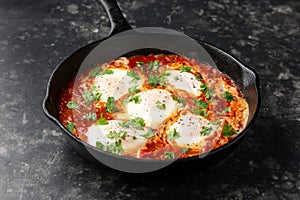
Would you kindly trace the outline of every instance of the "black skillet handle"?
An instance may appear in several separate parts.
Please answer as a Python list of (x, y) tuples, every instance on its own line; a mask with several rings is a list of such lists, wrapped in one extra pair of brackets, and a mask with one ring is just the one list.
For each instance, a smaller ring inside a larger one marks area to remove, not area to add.
[(111, 29), (108, 36), (111, 36), (126, 30), (132, 29), (132, 28), (128, 23), (124, 17), (116, 1), (117, 0), (96, 0), (99, 4), (103, 6), (107, 13), (111, 24)]

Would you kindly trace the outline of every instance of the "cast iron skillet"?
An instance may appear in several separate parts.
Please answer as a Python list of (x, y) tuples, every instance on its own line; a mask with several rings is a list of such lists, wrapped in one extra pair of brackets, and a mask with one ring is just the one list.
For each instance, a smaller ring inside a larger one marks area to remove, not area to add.
[[(146, 160), (124, 157), (108, 153), (100, 150), (82, 141), (67, 130), (60, 122), (58, 118), (58, 112), (59, 98), (63, 88), (68, 85), (77, 74), (82, 63), (92, 50), (104, 41), (111, 36), (126, 30), (130, 30), (131, 28), (123, 16), (115, 0), (100, 0), (108, 14), (111, 24), (111, 30), (107, 38), (94, 42), (77, 50), (65, 60), (58, 65), (51, 76), (49, 81), (45, 98), (43, 102), (43, 110), (45, 114), (61, 128), (64, 132), (68, 142), (84, 157), (88, 160), (97, 164), (104, 163), (112, 168), (126, 172), (139, 173), (154, 171), (162, 168), (172, 163), (173, 167), (185, 165), (189, 163), (199, 166), (204, 166), (211, 165), (225, 158), (230, 154), (245, 135), (257, 114), (260, 100), (258, 85), (258, 76), (254, 70), (246, 66), (236, 59), (224, 51), (208, 43), (198, 40), (197, 41), (210, 55), (217, 67), (222, 73), (226, 74), (232, 79), (242, 92), (249, 106), (249, 118), (247, 127), (241, 133), (228, 143), (203, 155), (196, 156), (169, 161), (161, 160)], [(150, 52), (141, 52), (146, 54)]]

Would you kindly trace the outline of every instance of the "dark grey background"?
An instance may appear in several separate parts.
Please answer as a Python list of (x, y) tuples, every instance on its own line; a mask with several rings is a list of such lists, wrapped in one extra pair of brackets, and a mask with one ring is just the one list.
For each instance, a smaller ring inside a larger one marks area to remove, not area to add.
[(102, 167), (93, 166), (78, 155), (66, 142), (58, 128), (44, 116), (41, 106), (49, 76), (57, 64), (79, 47), (103, 37), (110, 31), (108, 19), (102, 8), (92, 0), (46, 0), (42, 1), (0, 0), (0, 7), (0, 199), (132, 199), (282, 199), (300, 199), (300, 87), (299, 44), (300, 2), (296, 0), (292, 1), (275, 1), (267, 0), (255, 1), (247, 0), (243, 1), (233, 0), (204, 1), (190, 0), (138, 1), (118, 0), (129, 22), (133, 27), (152, 26), (165, 27), (181, 31), (190, 36), (207, 41), (231, 53), (248, 65), (253, 67), (259, 73), (261, 81), (262, 104), (259, 116), (248, 134), (233, 154), (218, 165), (202, 171), (179, 171), (171, 176), (167, 175), (154, 175), (135, 176), (121, 173)]

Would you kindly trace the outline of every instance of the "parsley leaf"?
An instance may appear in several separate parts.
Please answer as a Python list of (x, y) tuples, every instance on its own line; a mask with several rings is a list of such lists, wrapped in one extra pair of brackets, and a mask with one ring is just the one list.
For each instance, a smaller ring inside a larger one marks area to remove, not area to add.
[(151, 128), (148, 128), (147, 133), (145, 134), (139, 135), (143, 137), (144, 137), (148, 139), (152, 138), (155, 134)]
[(227, 91), (225, 91), (222, 95), (223, 98), (226, 99), (227, 102), (232, 102), (230, 101), (234, 100), (234, 97), (231, 95), (232, 94)]
[(98, 65), (97, 67), (90, 71), (88, 75), (90, 79), (91, 78), (92, 78), (98, 75), (99, 75), (101, 69)]
[(176, 153), (172, 152), (165, 151), (164, 154), (164, 158), (169, 159), (174, 159), (175, 155), (175, 154)]
[(194, 109), (194, 114), (204, 116), (208, 116), (208, 113), (207, 115), (206, 110), (202, 110), (195, 108)]
[(184, 154), (188, 153), (191, 149), (189, 148), (183, 148), (182, 150), (182, 154)]
[(179, 103), (185, 103), (185, 99), (184, 98), (180, 98), (176, 96), (172, 96), (173, 100), (177, 101)]
[(161, 101), (156, 101), (156, 104), (157, 108), (162, 110), (166, 109), (166, 105), (160, 102)]
[(129, 70), (128, 72), (127, 70), (127, 76), (131, 77), (133, 81), (133, 82), (137, 82), (137, 80), (140, 80), (140, 76), (139, 76), (138, 72), (137, 72), (133, 70)]
[(204, 101), (202, 100), (198, 100), (196, 104), (197, 104), (198, 107), (207, 109), (208, 108), (208, 104)]
[(134, 95), (136, 96), (131, 96), (126, 100), (129, 102), (134, 102), (136, 104), (140, 104), (141, 103), (141, 99), (139, 95)]
[(212, 91), (210, 88), (208, 88), (206, 84), (201, 84), (200, 87), (200, 91), (202, 91), (205, 95), (206, 98), (211, 98), (216, 96)]
[(129, 93), (134, 94), (140, 91), (140, 90), (136, 88), (139, 86), (135, 85), (131, 87), (128, 89), (128, 91)]
[(233, 135), (234, 133), (240, 131), (238, 130), (232, 130), (232, 126), (227, 124), (226, 123), (223, 127), (222, 134), (227, 137), (229, 137)]
[(155, 74), (150, 74), (148, 78), (148, 84), (153, 87), (156, 87), (160, 82), (159, 76), (158, 76)]
[(203, 126), (201, 132), (200, 130), (200, 135), (203, 136), (207, 136), (211, 133), (212, 129), (212, 127), (207, 127)]
[(140, 66), (144, 65), (144, 62), (138, 62), (137, 60), (136, 65), (136, 66), (140, 67)]
[(96, 101), (100, 100), (101, 96), (101, 93), (100, 93), (96, 91), (96, 87), (94, 86), (90, 89), (92, 90), (84, 90), (82, 94), (83, 99), (85, 100), (85, 104), (87, 105), (94, 101)]
[(222, 122), (219, 120), (218, 120), (214, 122), (210, 122), (210, 124), (214, 125), (218, 125)]
[(78, 109), (80, 106), (77, 102), (71, 101), (67, 103), (67, 107), (70, 109)]
[(113, 139), (125, 139), (125, 137), (127, 133), (124, 131), (117, 132), (115, 131), (110, 131), (107, 135), (108, 138)]
[(70, 122), (70, 123), (66, 125), (66, 127), (69, 131), (73, 133), (75, 127), (74, 123)]
[(168, 135), (168, 140), (174, 140), (179, 138), (180, 137), (180, 133), (178, 132), (177, 131), (175, 128), (174, 129), (168, 132), (167, 137)]
[(114, 107), (115, 103), (114, 101), (114, 97), (109, 97), (107, 98), (106, 107), (106, 112), (111, 112), (109, 113), (113, 112)]
[(224, 111), (225, 113), (230, 112), (231, 112), (231, 107), (228, 107), (224, 109)]
[(96, 147), (104, 151), (105, 151), (116, 154), (120, 154), (124, 151), (121, 144), (121, 140), (119, 140), (113, 143), (111, 143), (107, 145), (105, 145), (99, 141), (96, 142)]
[(144, 119), (140, 117), (137, 117), (133, 119), (130, 119), (126, 122), (119, 122), (119, 125), (126, 128), (132, 127), (139, 130), (142, 130), (145, 125), (145, 123)]
[(93, 121), (97, 119), (97, 117), (96, 113), (88, 113), (84, 115), (83, 114), (82, 118), (88, 120), (92, 120)]
[(104, 71), (99, 73), (99, 75), (112, 74), (114, 73), (113, 70), (111, 70), (105, 69)]
[(183, 72), (190, 72), (191, 68), (192, 67), (182, 65), (180, 68), (180, 71)]
[(201, 81), (202, 79), (200, 75), (196, 75), (196, 80)]
[(102, 116), (102, 112), (100, 115), (100, 118), (96, 121), (95, 125), (107, 125), (108, 123), (108, 121)]

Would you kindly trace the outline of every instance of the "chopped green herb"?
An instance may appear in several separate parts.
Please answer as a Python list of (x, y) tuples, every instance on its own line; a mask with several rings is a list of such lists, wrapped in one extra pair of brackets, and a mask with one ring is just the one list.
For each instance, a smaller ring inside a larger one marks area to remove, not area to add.
[(222, 95), (223, 98), (226, 99), (227, 102), (232, 102), (230, 101), (234, 100), (234, 97), (231, 95), (232, 94), (227, 91), (225, 91)]
[(128, 91), (129, 93), (134, 94), (140, 91), (140, 90), (136, 88), (139, 86), (135, 85), (131, 87), (128, 89)]
[(134, 95), (136, 96), (130, 96), (127, 100), (126, 98), (126, 103), (130, 102), (134, 102), (136, 104), (140, 104), (141, 103), (141, 99), (139, 95)]
[(199, 100), (198, 99), (197, 104), (198, 107), (207, 109), (208, 108), (208, 104), (204, 101), (203, 100)]
[(133, 119), (130, 119), (126, 122), (119, 122), (119, 125), (126, 128), (132, 127), (139, 130), (142, 130), (145, 125), (145, 123), (144, 119), (140, 117), (137, 117)]
[(207, 101), (210, 103), (214, 103), (214, 100), (210, 99)]
[(157, 70), (159, 67), (159, 60), (155, 60), (153, 63), (153, 67), (152, 70)]
[(210, 88), (208, 88), (206, 84), (201, 84), (200, 86), (200, 90), (204, 93), (206, 98), (211, 98), (216, 96), (212, 91)]
[(70, 123), (66, 125), (66, 127), (69, 131), (73, 133), (75, 127), (74, 123), (70, 122)]
[(180, 68), (180, 71), (183, 72), (190, 72), (191, 68), (192, 67), (182, 65)]
[(138, 138), (136, 136), (132, 136), (132, 139), (135, 140)]
[(172, 152), (165, 151), (164, 154), (164, 158), (169, 159), (174, 159), (175, 155), (175, 154), (176, 153)]
[(189, 148), (183, 148), (182, 150), (182, 154), (184, 154), (188, 153), (191, 149)]
[(224, 136), (229, 137), (233, 135), (234, 133), (240, 131), (238, 130), (232, 130), (232, 126), (227, 124), (224, 124), (223, 128), (222, 133)]
[(180, 79), (179, 78), (178, 76), (174, 76), (174, 80), (176, 81)]
[(88, 75), (90, 79), (91, 78), (92, 78), (98, 75), (99, 75), (101, 68), (98, 66), (96, 67), (92, 70), (90, 71)]
[(102, 116), (102, 112), (100, 115), (100, 118), (96, 121), (95, 125), (107, 125), (108, 123), (108, 121)]
[(174, 140), (179, 138), (180, 137), (180, 133), (178, 132), (177, 131), (175, 128), (174, 129), (168, 132), (167, 137), (168, 135), (168, 140)]
[(111, 112), (109, 113), (113, 112), (115, 103), (114, 101), (114, 97), (109, 97), (107, 98), (106, 107), (106, 112)]
[(211, 133), (212, 129), (212, 127), (207, 127), (203, 126), (201, 132), (200, 130), (200, 135), (203, 136), (207, 136)]
[(171, 97), (173, 98), (173, 100), (177, 101), (179, 103), (185, 103), (185, 99), (184, 98), (180, 98), (176, 96)]
[(111, 152), (109, 153), (119, 154), (123, 152), (124, 151), (121, 145), (121, 140), (119, 140), (113, 143), (108, 144), (110, 145), (105, 145), (99, 141), (96, 142), (96, 147), (104, 151)]
[(77, 102), (71, 101), (67, 103), (67, 107), (70, 109), (78, 109), (80, 106)]
[(92, 120), (93, 121), (97, 119), (97, 117), (96, 113), (88, 113), (84, 115), (83, 114), (82, 118), (88, 120)]
[(125, 139), (126, 133), (125, 131), (115, 132), (117, 131), (110, 131), (107, 135), (108, 138), (113, 139)]
[(113, 70), (109, 70), (105, 69), (104, 71), (99, 73), (99, 75), (112, 74), (114, 73)]
[(204, 116), (208, 116), (208, 113), (207, 115), (206, 110), (202, 110), (195, 108), (194, 109), (194, 114)]
[(159, 79), (160, 85), (162, 85), (164, 88), (166, 86), (166, 82), (168, 81), (167, 75), (168, 76), (171, 74), (168, 72), (163, 71), (163, 73), (162, 71), (159, 77), (160, 81)]
[(196, 75), (196, 80), (201, 81), (202, 79), (200, 75)]
[(87, 105), (94, 101), (96, 101), (100, 100), (101, 96), (101, 93), (100, 93), (96, 91), (96, 87), (94, 86), (90, 89), (92, 90), (84, 90), (82, 94), (83, 99), (85, 100), (85, 104)]
[(161, 101), (156, 101), (156, 104), (157, 108), (162, 110), (166, 109), (166, 105), (160, 102)]
[(140, 66), (144, 65), (144, 62), (136, 62), (136, 66), (140, 67)]
[(231, 112), (231, 107), (228, 107), (224, 109), (224, 111), (225, 113), (230, 112)]
[(219, 120), (218, 121), (212, 122), (209, 123), (213, 125), (218, 125), (222, 122)]
[(99, 149), (103, 150), (105, 146), (102, 142), (98, 141), (96, 141), (96, 147)]
[(135, 70), (131, 70), (127, 72), (127, 76), (131, 77), (133, 81), (133, 82), (137, 82), (137, 80), (140, 80), (140, 76), (139, 76), (138, 72), (134, 71)]
[(148, 78), (148, 84), (153, 87), (156, 87), (160, 82), (159, 76), (158, 76), (155, 74), (150, 74)]
[(145, 134), (139, 135), (143, 137), (144, 137), (148, 139), (152, 138), (155, 134), (151, 128), (148, 128), (147, 133)]

